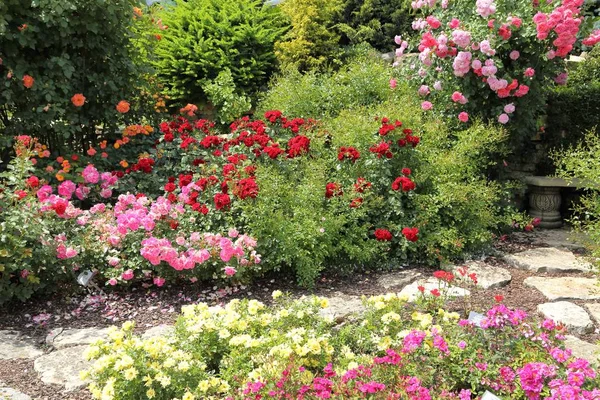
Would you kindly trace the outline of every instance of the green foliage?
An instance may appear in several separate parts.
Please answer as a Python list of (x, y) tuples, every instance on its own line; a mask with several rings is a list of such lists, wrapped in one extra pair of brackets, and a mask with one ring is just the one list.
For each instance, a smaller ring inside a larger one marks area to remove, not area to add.
[(340, 50), (339, 46), (340, 36), (335, 26), (343, 7), (343, 0), (286, 0), (279, 5), (280, 9), (290, 20), (291, 28), (283, 38), (276, 43), (276, 56), (284, 69), (291, 66), (301, 71), (323, 69), (339, 63)]
[(216, 118), (223, 124), (228, 124), (239, 118), (249, 111), (251, 107), (251, 100), (245, 95), (236, 93), (236, 87), (230, 69), (222, 70), (214, 81), (206, 84), (203, 88), (211, 104), (216, 108), (217, 112)]
[(366, 42), (378, 50), (386, 52), (394, 50), (393, 36), (401, 34), (405, 35), (412, 32), (411, 25), (413, 16), (411, 15), (410, 0), (346, 0), (341, 21), (337, 28), (342, 32), (342, 44), (356, 44)]
[[(412, 217), (422, 233), (418, 249), (412, 249), (410, 258), (422, 260), (427, 259), (437, 262), (444, 259), (460, 257), (480, 251), (488, 245), (497, 229), (509, 226), (513, 218), (512, 208), (506, 206), (511, 195), (507, 187), (487, 179), (486, 170), (505, 152), (506, 132), (499, 128), (476, 121), (468, 128), (457, 131), (441, 120), (425, 120), (420, 109), (419, 102), (408, 85), (401, 83), (393, 91), (389, 87), (390, 68), (372, 59), (364, 58), (349, 64), (337, 73), (319, 75), (312, 73), (304, 75), (291, 74), (285, 77), (279, 77), (260, 105), (259, 109), (279, 109), (287, 113), (305, 116), (316, 116), (322, 120), (323, 129), (331, 136), (331, 148), (336, 149), (342, 146), (353, 146), (363, 150), (365, 159), (370, 157), (366, 151), (373, 142), (373, 136), (380, 124), (376, 117), (386, 116), (392, 121), (399, 119), (407, 127), (415, 129), (422, 139), (413, 156), (403, 158), (397, 167), (391, 168), (376, 164), (358, 166), (363, 158), (357, 164), (358, 172), (368, 179), (382, 170), (398, 171), (405, 166), (413, 167), (419, 194), (412, 203), (402, 206), (407, 213), (405, 222)], [(372, 205), (379, 216), (369, 215), (369, 221), (374, 225), (399, 218), (389, 214), (399, 210), (380, 205)], [(365, 97), (359, 95), (364, 89)]]
[(556, 163), (558, 175), (569, 180), (575, 178), (580, 179), (588, 190), (574, 210), (575, 214), (571, 221), (577, 229), (584, 231), (587, 235), (587, 244), (597, 262), (600, 256), (600, 142), (600, 136), (597, 132), (589, 131), (585, 136), (583, 140), (565, 150), (553, 152), (552, 157)]
[(556, 87), (548, 93), (546, 132), (545, 140), (549, 148), (557, 148), (563, 146), (575, 145), (583, 139), (588, 131), (600, 125), (600, 47), (597, 46), (588, 56), (586, 60), (577, 64), (570, 73), (567, 85)]
[[(144, 67), (137, 64), (136, 48), (132, 43), (135, 20), (133, 7), (137, 2), (130, 0), (115, 0), (108, 3), (104, 0), (46, 0), (30, 2), (26, 5), (21, 0), (4, 0), (0, 7), (0, 75), (4, 78), (0, 90), (0, 130), (3, 146), (7, 146), (12, 135), (25, 133), (33, 135), (57, 149), (64, 145), (69, 148), (87, 148), (87, 144), (96, 142), (95, 126), (102, 125), (110, 138), (117, 125), (133, 116), (131, 111), (126, 118), (116, 112), (115, 107), (119, 101), (124, 99), (132, 103), (132, 109), (141, 110), (146, 103), (146, 99), (138, 97), (143, 84), (139, 79)], [(71, 96), (81, 92), (86, 98), (86, 103), (81, 107), (75, 107), (71, 102)], [(35, 81), (31, 88), (26, 88), (22, 79), (26, 75), (31, 76)]]
[(157, 58), (154, 63), (158, 76), (172, 100), (183, 105), (187, 103), (202, 104), (206, 102), (205, 86), (218, 77), (221, 72), (229, 69), (236, 86), (242, 93), (250, 95), (256, 93), (268, 80), (275, 67), (274, 41), (282, 35), (286, 28), (278, 8), (264, 5), (262, 0), (194, 0), (188, 1), (178, 0), (174, 6), (167, 6), (157, 15), (168, 28), (161, 31), (161, 40), (157, 42), (155, 52)]
[(389, 81), (391, 74), (390, 68), (371, 50), (362, 47), (357, 49), (357, 53), (338, 72), (321, 74), (313, 71), (303, 74), (293, 70), (287, 70), (275, 78), (270, 89), (264, 96), (257, 108), (260, 113), (272, 109), (277, 109), (288, 115), (292, 115), (300, 117), (322, 118), (328, 116), (337, 116), (342, 109), (350, 109), (380, 103), (391, 96), (392, 92), (389, 88)]

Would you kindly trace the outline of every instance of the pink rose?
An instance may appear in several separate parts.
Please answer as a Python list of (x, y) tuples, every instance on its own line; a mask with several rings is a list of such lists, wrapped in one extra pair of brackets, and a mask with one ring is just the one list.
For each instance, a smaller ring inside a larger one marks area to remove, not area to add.
[(464, 123), (468, 122), (469, 118), (469, 116), (467, 112), (462, 112), (458, 115), (458, 119), (462, 122)]
[(518, 59), (520, 56), (520, 52), (516, 50), (514, 50), (510, 52), (509, 56), (513, 61)]
[(117, 279), (113, 278), (111, 278), (108, 282), (109, 285), (113, 286), (117, 285)]
[(121, 279), (128, 281), (134, 278), (134, 274), (133, 270), (130, 269), (122, 273), (121, 277), (123, 278)]
[(535, 74), (535, 70), (532, 68), (530, 67), (526, 69), (524, 73), (524, 76), (529, 77), (533, 77)]
[(498, 118), (498, 122), (502, 124), (504, 124), (508, 123), (509, 119), (510, 119), (508, 115), (504, 113), (502, 113)]
[(235, 275), (237, 271), (236, 270), (235, 268), (231, 267), (225, 267), (224, 270), (225, 274), (230, 277)]
[(153, 282), (156, 286), (161, 287), (165, 284), (166, 280), (163, 278), (159, 277), (155, 277), (153, 280)]
[(394, 78), (390, 79), (389, 84), (391, 89), (395, 89), (397, 86), (397, 82)]
[(432, 103), (428, 101), (425, 101), (421, 103), (421, 108), (425, 111), (431, 110), (433, 108), (433, 104)]

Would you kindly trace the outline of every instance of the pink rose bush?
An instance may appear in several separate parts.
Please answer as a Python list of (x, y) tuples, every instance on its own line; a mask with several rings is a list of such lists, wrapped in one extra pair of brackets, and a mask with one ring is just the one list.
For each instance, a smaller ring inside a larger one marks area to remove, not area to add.
[[(517, 124), (512, 130), (532, 132), (545, 103), (543, 89), (548, 77), (558, 77), (555, 82), (562, 84), (563, 61), (573, 49), (584, 18), (582, 12), (583, 0), (540, 1), (478, 0), (474, 2), (460, 1), (450, 1), (445, 4), (433, 1), (417, 1), (412, 3), (414, 9), (423, 14), (413, 24), (413, 28), (419, 32), (420, 40), (418, 44), (419, 58), (421, 65), (416, 74), (411, 71), (409, 75), (420, 87), (431, 86), (436, 82), (443, 82), (444, 90), (426, 93), (420, 89), (419, 93), (430, 106), (422, 108), (427, 111), (434, 110), (438, 113), (458, 115), (463, 112), (508, 124)], [(462, 94), (473, 101), (468, 103), (459, 101), (452, 94), (452, 103), (448, 102), (447, 91)], [(600, 37), (596, 31), (583, 41), (585, 45), (592, 46), (600, 41)], [(509, 103), (515, 107), (508, 121), (502, 109)], [(521, 107), (527, 107), (527, 112), (521, 113)], [(484, 106), (479, 99), (486, 99)]]
[[(242, 399), (410, 399), (418, 400), (449, 399), (463, 400), (480, 398), (487, 391), (500, 398), (524, 400), (597, 399), (600, 395), (598, 373), (588, 361), (575, 357), (563, 344), (565, 329), (550, 320), (534, 320), (523, 311), (498, 303), (487, 311), (478, 325), (462, 318), (460, 314), (427, 305), (436, 294), (424, 294), (424, 302), (409, 303), (406, 298), (392, 293), (363, 299), (366, 311), (336, 329), (333, 320), (321, 316), (320, 309), (328, 307), (328, 300), (314, 297), (291, 301), (277, 290), (273, 295), (276, 303), (270, 307), (255, 300), (234, 300), (224, 306), (209, 307), (205, 304), (185, 306), (177, 323), (177, 331), (168, 339), (139, 339), (132, 335), (133, 324), (125, 323), (121, 332), (113, 332), (110, 340), (90, 346), (87, 356), (96, 363), (89, 373), (92, 395), (97, 399), (113, 387), (122, 400), (141, 398), (151, 389), (155, 397)], [(122, 360), (127, 360), (127, 366), (145, 379), (127, 379), (132, 375), (119, 371)], [(443, 279), (447, 282), (449, 273), (443, 273)], [(161, 385), (167, 378), (171, 385)]]

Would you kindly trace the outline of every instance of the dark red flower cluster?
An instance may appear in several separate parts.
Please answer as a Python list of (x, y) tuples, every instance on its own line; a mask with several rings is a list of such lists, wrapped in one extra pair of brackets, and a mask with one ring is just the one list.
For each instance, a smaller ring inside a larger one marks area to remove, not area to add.
[(148, 174), (152, 172), (155, 162), (152, 158), (146, 157), (147, 158), (143, 158), (139, 159), (137, 163), (132, 165), (131, 167), (131, 171), (140, 171)]
[(40, 183), (39, 178), (38, 178), (35, 176), (30, 176), (26, 181), (27, 186), (31, 187), (32, 188), (36, 188), (38, 187)]
[(357, 193), (364, 193), (364, 191), (370, 189), (372, 185), (370, 181), (369, 183), (365, 178), (359, 177), (354, 185), (354, 188)]
[(278, 110), (271, 110), (265, 112), (264, 116), (269, 122), (274, 124), (275, 123), (282, 117), (282, 112)]
[(305, 124), (305, 120), (301, 118), (295, 118), (291, 120), (288, 120), (284, 118), (282, 118), (283, 128), (288, 129), (290, 129), (294, 134), (298, 133), (301, 126)]
[(326, 186), (325, 197), (329, 199), (330, 198), (334, 196), (342, 196), (343, 194), (340, 184), (334, 182), (330, 182), (326, 184)]
[(405, 238), (409, 241), (414, 242), (418, 241), (419, 228), (412, 228), (406, 227), (402, 229), (402, 233)]
[(409, 178), (405, 176), (402, 176), (402, 177), (395, 178), (397, 179), (392, 183), (392, 189), (395, 191), (402, 189), (403, 192), (408, 192), (416, 189), (416, 184)]
[(352, 161), (353, 163), (360, 158), (360, 152), (354, 147), (346, 147), (344, 146), (339, 149), (338, 155), (338, 159), (339, 161), (343, 161), (344, 159), (348, 159)]
[(382, 124), (379, 130), (379, 135), (384, 136), (388, 135), (389, 133), (402, 126), (403, 125), (401, 121), (397, 120), (396, 120), (393, 124), (389, 123), (389, 119), (385, 117), (381, 119)]
[(363, 198), (353, 198), (350, 204), (351, 209), (352, 208), (357, 208), (361, 206), (363, 202)]
[(242, 179), (238, 181), (235, 187), (234, 192), (239, 198), (243, 200), (247, 198), (256, 198), (259, 192), (259, 188), (254, 178), (248, 178)]
[(310, 143), (310, 139), (303, 135), (298, 135), (291, 138), (288, 142), (288, 149), (287, 153), (289, 158), (293, 158), (309, 152)]
[(380, 229), (376, 229), (374, 233), (375, 237), (378, 241), (391, 241), (392, 239), (392, 235), (390, 231), (389, 230), (378, 228)]
[(217, 136), (211, 135), (207, 135), (200, 141), (200, 145), (206, 149), (213, 147), (217, 147), (225, 140)]
[(370, 147), (369, 149), (371, 153), (377, 154), (377, 157), (380, 158), (384, 157), (389, 159), (393, 157), (393, 155), (391, 151), (390, 150), (390, 142), (387, 142), (383, 141), (375, 145)]
[(269, 146), (264, 147), (263, 152), (267, 154), (271, 159), (275, 159), (281, 154), (285, 153), (285, 151), (284, 150), (280, 148), (278, 143), (274, 143)]
[(229, 195), (225, 193), (218, 193), (214, 195), (214, 201), (216, 210), (229, 209), (231, 203), (231, 199)]
[(413, 130), (407, 128), (402, 131), (404, 138), (399, 139), (397, 143), (399, 147), (405, 147), (410, 144), (413, 148), (417, 146), (420, 142), (420, 138), (414, 135)]

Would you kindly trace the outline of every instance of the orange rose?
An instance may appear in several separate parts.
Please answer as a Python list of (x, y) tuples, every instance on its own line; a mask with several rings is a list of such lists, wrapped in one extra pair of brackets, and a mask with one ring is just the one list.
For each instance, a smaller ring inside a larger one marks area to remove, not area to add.
[(143, 13), (141, 9), (137, 7), (134, 7), (133, 9), (134, 15), (138, 17), (142, 17), (143, 15)]
[(74, 95), (73, 96), (71, 99), (72, 104), (76, 107), (80, 107), (84, 105), (86, 99), (84, 95), (79, 93)]
[(64, 180), (64, 176), (58, 173), (55, 176), (58, 181), (62, 182)]
[(130, 105), (127, 101), (123, 100), (117, 104), (116, 108), (119, 113), (127, 113), (130, 109)]
[(23, 78), (23, 84), (27, 89), (31, 88), (34, 84), (34, 78), (29, 75), (24, 75)]
[(105, 149), (107, 146), (107, 141), (105, 140), (100, 143), (100, 147), (101, 149)]
[(126, 168), (129, 166), (128, 162), (125, 160), (124, 160), (120, 161), (120, 163), (121, 167)]

